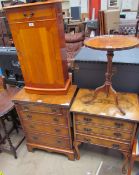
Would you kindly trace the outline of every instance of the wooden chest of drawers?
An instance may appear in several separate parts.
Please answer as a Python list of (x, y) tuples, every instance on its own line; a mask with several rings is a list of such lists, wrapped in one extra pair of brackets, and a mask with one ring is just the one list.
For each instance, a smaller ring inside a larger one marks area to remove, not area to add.
[(138, 96), (135, 94), (118, 93), (119, 102), (121, 107), (124, 111), (126, 115), (122, 115), (116, 106), (112, 97), (107, 98), (104, 93), (100, 93), (94, 101), (92, 99), (93, 93), (94, 92), (86, 89), (80, 89), (72, 105), (71, 110), (73, 112), (74, 132), (74, 144), (76, 151), (77, 155), (77, 159), (80, 159), (80, 155), (78, 145), (83, 142), (93, 144), (104, 147), (118, 150), (122, 152), (126, 158), (123, 167), (123, 171), (125, 171), (126, 166), (130, 157), (134, 138), (138, 121), (139, 123), (139, 111)]
[(30, 94), (28, 93), (23, 89), (17, 94), (13, 100), (16, 106), (26, 137), (27, 143), (27, 147), (30, 152), (33, 148), (37, 148), (46, 150), (52, 152), (57, 152), (62, 153), (67, 155), (70, 160), (74, 160), (74, 154), (72, 140), (72, 136), (73, 134), (71, 128), (71, 117), (69, 111), (70, 106), (74, 96), (76, 90), (76, 86), (71, 86), (67, 94), (68, 95), (60, 95), (62, 96), (56, 95), (42, 95)]

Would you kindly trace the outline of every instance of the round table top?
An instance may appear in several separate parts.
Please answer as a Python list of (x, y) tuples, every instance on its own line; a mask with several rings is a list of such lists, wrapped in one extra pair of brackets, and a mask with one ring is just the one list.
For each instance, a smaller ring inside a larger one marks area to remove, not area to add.
[(84, 42), (85, 46), (98, 50), (112, 51), (123, 50), (130, 49), (136, 47), (138, 44), (139, 46), (139, 39), (136, 38), (136, 37), (124, 35), (101, 35), (103, 36), (99, 36), (85, 40)]

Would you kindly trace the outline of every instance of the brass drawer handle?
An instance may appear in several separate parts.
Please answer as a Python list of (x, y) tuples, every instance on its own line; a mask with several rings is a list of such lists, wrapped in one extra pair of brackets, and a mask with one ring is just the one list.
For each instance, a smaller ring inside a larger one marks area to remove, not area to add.
[(117, 144), (113, 144), (112, 147), (112, 148), (117, 149), (121, 148), (119, 147), (121, 146)]
[(91, 128), (84, 128), (84, 131), (89, 132), (93, 131), (92, 130)]
[(30, 119), (33, 117), (31, 115), (27, 115), (27, 118)]
[(32, 136), (33, 140), (38, 140), (38, 137), (34, 136), (33, 137)]
[(84, 141), (87, 142), (91, 142), (91, 139), (84, 138)]
[(92, 120), (91, 118), (85, 117), (84, 116), (84, 121), (89, 122), (93, 121)]
[(115, 122), (115, 126), (118, 128), (120, 128), (124, 126), (124, 124), (123, 123)]
[(56, 122), (60, 121), (57, 119), (59, 118), (57, 118), (52, 119)]
[(34, 128), (34, 126), (32, 125), (30, 125), (30, 128)]
[(28, 16), (25, 12), (23, 15), (24, 17), (28, 19), (34, 16), (34, 13), (32, 11)]
[(50, 110), (54, 113), (56, 113), (58, 111), (55, 109)]
[(60, 141), (62, 140), (60, 140), (55, 141), (59, 144), (63, 143)]
[(114, 133), (114, 136), (118, 137), (122, 137), (122, 134), (120, 133)]
[(62, 130), (58, 129), (55, 129), (56, 132), (60, 132)]
[(24, 106), (23, 109), (28, 111), (30, 109), (26, 106)]

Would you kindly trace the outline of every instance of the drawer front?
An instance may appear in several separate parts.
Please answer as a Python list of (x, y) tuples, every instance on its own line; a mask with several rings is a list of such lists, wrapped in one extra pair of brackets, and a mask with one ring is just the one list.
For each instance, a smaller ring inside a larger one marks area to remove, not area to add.
[(40, 104), (35, 105), (33, 104), (28, 104), (24, 105), (21, 105), (20, 108), (24, 111), (29, 111), (42, 113), (41, 112), (43, 113), (54, 114), (63, 114), (63, 113), (62, 109), (61, 109), (57, 107), (52, 106), (48, 106)]
[(32, 132), (32, 133), (36, 132), (47, 134), (52, 134), (65, 137), (69, 137), (69, 132), (68, 128), (60, 127), (57, 125), (43, 124), (39, 123), (35, 123), (28, 121), (23, 121), (25, 131), (28, 132)]
[(92, 135), (98, 135), (102, 137), (113, 138), (113, 139), (122, 140), (128, 141), (130, 142), (132, 138), (132, 134), (130, 133), (121, 132), (121, 131), (117, 129), (117, 130), (101, 128), (88, 125), (76, 125), (76, 132), (78, 133), (82, 133)]
[(108, 127), (120, 129), (130, 131), (132, 132), (134, 128), (134, 123), (124, 121), (120, 120), (112, 119), (108, 119), (103, 117), (99, 117), (98, 115), (98, 117), (94, 116), (75, 114), (75, 119), (76, 123), (82, 123), (99, 125), (106, 127)]
[(11, 12), (9, 15), (8, 13), (8, 18), (10, 22), (19, 22), (30, 21), (40, 19), (53, 18), (55, 17), (55, 13), (54, 9), (49, 7), (44, 7), (46, 8), (36, 8), (30, 9), (32, 8), (25, 9), (21, 9), (17, 11), (17, 8), (15, 12), (14, 10), (11, 15)]
[(20, 115), (23, 121), (38, 122), (40, 122), (44, 124), (45, 123), (49, 123), (60, 125), (64, 125), (65, 127), (68, 126), (68, 121), (66, 117), (62, 115), (56, 115), (46, 114), (31, 112), (26, 112), (20, 111)]
[(76, 136), (76, 140), (83, 142), (92, 144), (102, 146), (109, 148), (120, 150), (123, 150), (128, 152), (129, 150), (130, 152), (130, 144), (122, 142), (120, 142), (112, 140), (107, 139), (103, 139), (96, 137), (89, 137), (91, 136), (77, 134)]
[(72, 148), (70, 144), (70, 139), (66, 139), (61, 137), (57, 137), (49, 135), (35, 134), (36, 133), (27, 135), (27, 141), (31, 143), (34, 143), (45, 146), (46, 144), (46, 146), (50, 146), (60, 148), (65, 148), (70, 149)]

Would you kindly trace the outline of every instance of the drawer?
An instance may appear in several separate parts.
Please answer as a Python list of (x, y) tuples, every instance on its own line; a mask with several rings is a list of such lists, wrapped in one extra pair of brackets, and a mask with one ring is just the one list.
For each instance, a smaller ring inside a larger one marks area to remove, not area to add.
[(65, 137), (70, 137), (69, 133), (69, 129), (68, 128), (60, 127), (57, 125), (43, 124), (39, 123), (35, 123), (28, 121), (23, 121), (24, 128), (26, 132), (30, 132), (35, 133), (33, 132), (48, 134), (52, 134)]
[(30, 112), (26, 112), (20, 111), (20, 117), (21, 117), (23, 121), (38, 122), (40, 122), (44, 124), (44, 123), (48, 123), (52, 124), (51, 123), (59, 125), (64, 125), (65, 127), (68, 126), (68, 121), (66, 117), (67, 116), (61, 115), (56, 114), (58, 115), (45, 114), (41, 113)]
[(24, 111), (30, 111), (42, 113), (41, 112), (43, 113), (54, 114), (63, 114), (63, 113), (62, 109), (58, 108), (59, 107), (50, 106), (39, 104), (36, 105), (32, 104), (27, 104), (25, 105), (21, 105), (20, 108)]
[(44, 146), (50, 146), (60, 148), (64, 148), (71, 149), (72, 147), (70, 144), (70, 139), (66, 139), (61, 137), (57, 137), (49, 135), (43, 134), (34, 134), (36, 133), (27, 135), (27, 140), (28, 142), (38, 144)]
[(8, 20), (11, 22), (19, 22), (30, 21), (40, 19), (53, 18), (55, 17), (55, 13), (54, 9), (50, 7), (46, 7), (34, 8), (33, 9), (28, 7), (28, 9), (23, 8), (18, 10), (17, 9), (12, 11), (12, 14), (9, 14), (8, 12)]
[(86, 135), (77, 134), (76, 136), (76, 140), (83, 142), (92, 144), (105, 147), (119, 150), (128, 151), (126, 152), (130, 151), (130, 144), (122, 142), (120, 142), (108, 139), (105, 139), (97, 137), (93, 137)]
[(131, 133), (121, 132), (120, 130), (116, 129), (115, 130), (113, 129), (100, 128), (98, 127), (87, 125), (76, 125), (76, 132), (79, 133), (87, 134), (92, 135), (100, 135), (101, 137), (114, 138), (112, 139), (123, 140), (128, 141), (130, 142), (132, 138), (132, 134)]
[(104, 127), (104, 128), (107, 127), (112, 128), (116, 128), (129, 131), (133, 131), (134, 127), (135, 124), (133, 123), (121, 120), (113, 119), (101, 117), (92, 116), (79, 114), (75, 114), (75, 122), (78, 123), (82, 123), (100, 125)]

